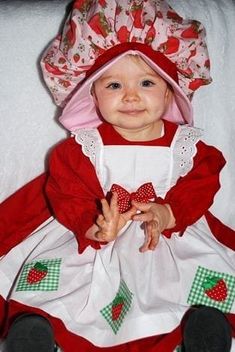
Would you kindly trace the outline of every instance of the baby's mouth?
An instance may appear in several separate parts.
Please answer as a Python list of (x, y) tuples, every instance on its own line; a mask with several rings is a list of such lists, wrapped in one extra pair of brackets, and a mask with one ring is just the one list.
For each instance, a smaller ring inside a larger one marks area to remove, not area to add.
[(129, 109), (125, 110), (120, 110), (121, 113), (129, 115), (137, 115), (144, 112), (144, 110), (142, 109)]

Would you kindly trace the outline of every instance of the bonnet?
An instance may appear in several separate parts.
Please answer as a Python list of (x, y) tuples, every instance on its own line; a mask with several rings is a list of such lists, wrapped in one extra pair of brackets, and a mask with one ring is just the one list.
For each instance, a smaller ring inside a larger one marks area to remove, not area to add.
[(96, 127), (102, 122), (98, 116), (90, 90), (93, 82), (118, 59), (128, 54), (140, 55), (150, 66), (172, 86), (174, 93), (174, 97), (170, 107), (163, 117), (176, 123), (193, 123), (191, 100), (194, 92), (198, 88), (211, 82), (209, 69), (210, 65), (205, 38), (205, 29), (199, 21), (184, 19), (180, 16), (163, 0), (75, 0), (73, 4), (73, 8), (65, 23), (62, 33), (56, 37), (44, 54), (41, 60), (42, 71), (46, 83), (53, 96), (55, 103), (59, 106), (64, 108), (59, 120), (64, 127), (71, 131), (86, 127)]

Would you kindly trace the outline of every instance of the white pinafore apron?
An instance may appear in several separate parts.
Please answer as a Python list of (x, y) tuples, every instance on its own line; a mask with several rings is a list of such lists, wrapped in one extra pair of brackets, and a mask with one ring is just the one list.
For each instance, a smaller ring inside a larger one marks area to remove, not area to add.
[[(235, 266), (235, 253), (217, 242), (211, 234), (207, 224), (203, 217), (198, 222), (188, 228), (182, 237), (174, 233), (170, 239), (162, 236), (156, 250), (140, 253), (139, 248), (144, 242), (144, 229), (140, 222), (129, 222), (121, 232), (115, 241), (103, 246), (99, 251), (89, 247), (80, 256), (77, 251), (77, 243), (73, 234), (52, 218), (32, 235), (1, 258), (0, 269), (1, 275), (0, 292), (4, 298), (12, 299), (27, 305), (37, 307), (62, 320), (69, 330), (87, 339), (97, 346), (108, 347), (145, 337), (169, 332), (178, 326), (186, 310), (193, 304), (203, 304), (217, 307), (225, 312), (234, 312), (235, 282), (234, 274)], [(180, 176), (184, 176), (192, 167), (198, 139), (200, 134), (196, 128), (179, 127), (170, 147), (148, 146), (104, 146), (97, 130), (80, 130), (75, 136), (77, 142), (82, 145), (84, 154), (89, 157), (95, 168), (104, 193), (108, 192), (114, 183), (121, 186), (131, 193), (136, 191), (141, 185), (151, 182), (157, 195), (163, 197)], [(29, 272), (32, 275), (36, 261), (46, 266), (48, 274), (36, 284), (28, 283)], [(215, 289), (205, 292), (205, 282), (214, 278), (219, 279)], [(221, 297), (214, 298), (218, 288), (222, 290)]]

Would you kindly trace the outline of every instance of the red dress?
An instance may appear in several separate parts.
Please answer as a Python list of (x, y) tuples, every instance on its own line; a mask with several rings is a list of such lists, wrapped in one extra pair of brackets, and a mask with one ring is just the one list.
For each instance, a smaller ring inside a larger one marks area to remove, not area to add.
[[(101, 183), (101, 178), (97, 178), (97, 170), (91, 160), (92, 156), (88, 157), (79, 143), (79, 135), (66, 140), (56, 147), (51, 156), (49, 175), (43, 175), (33, 181), (3, 203), (0, 210), (3, 214), (1, 227), (2, 243), (2, 254), (7, 253), (9, 249), (18, 243), (53, 214), (59, 222), (72, 231), (76, 237), (79, 245), (79, 252), (82, 256), (90, 246), (98, 251), (100, 247), (98, 242), (87, 240), (83, 235), (91, 225), (99, 212), (99, 206), (96, 201), (106, 194), (105, 183)], [(234, 249), (233, 231), (223, 225), (208, 212), (208, 208), (212, 205), (214, 196), (219, 188), (219, 172), (224, 164), (224, 159), (221, 153), (214, 148), (206, 145), (198, 139), (193, 143), (195, 150), (189, 158), (192, 164), (187, 166), (185, 175), (179, 176), (175, 182), (164, 195), (157, 192), (157, 201), (169, 203), (171, 206), (176, 219), (176, 227), (169, 231), (165, 231), (162, 236), (167, 239), (166, 243), (175, 237), (177, 233), (184, 236), (192, 236), (186, 232), (202, 217), (207, 220), (210, 229), (217, 238), (230, 248)], [(147, 351), (172, 351), (181, 340), (181, 330), (178, 325), (169, 333), (163, 335), (141, 338), (136, 341), (124, 343), (118, 346), (97, 348), (87, 340), (69, 331), (64, 325), (62, 320), (38, 307), (28, 306), (10, 298), (7, 303), (3, 294), (2, 303), (2, 314), (9, 322), (18, 312), (35, 311), (50, 318), (55, 330), (56, 340), (64, 351), (76, 351), (78, 347), (84, 351), (96, 351), (100, 350), (115, 351), (142, 351), (143, 347)], [(165, 122), (164, 135), (153, 142), (131, 143), (124, 140), (107, 124), (103, 124), (98, 128), (98, 132), (102, 139), (104, 146), (130, 146), (156, 147), (165, 152), (172, 144), (178, 129), (173, 123)], [(19, 219), (19, 213), (23, 203), (25, 206)], [(45, 191), (45, 183), (47, 197), (43, 195)], [(6, 323), (4, 332), (8, 328)], [(181, 174), (185, 173), (182, 167)], [(231, 313), (229, 318), (234, 319)]]

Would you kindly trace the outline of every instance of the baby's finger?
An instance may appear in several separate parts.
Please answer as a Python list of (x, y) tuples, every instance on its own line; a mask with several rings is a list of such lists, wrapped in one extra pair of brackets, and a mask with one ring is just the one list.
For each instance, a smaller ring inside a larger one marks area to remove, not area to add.
[(100, 227), (102, 227), (104, 222), (104, 216), (101, 214), (99, 214), (96, 220), (96, 224)]
[(111, 214), (110, 207), (107, 200), (104, 198), (105, 199), (101, 199), (102, 210), (104, 219), (107, 221), (110, 221), (111, 219)]
[(130, 208), (127, 212), (123, 213), (122, 214), (123, 217), (126, 221), (131, 220), (132, 220), (134, 215), (136, 214), (137, 210), (133, 205), (131, 208), (131, 210)]
[(150, 225), (149, 223), (150, 226), (147, 226), (147, 230), (149, 233), (149, 237), (150, 235), (151, 240), (149, 244), (149, 248), (150, 250), (154, 250), (156, 247), (159, 241), (160, 234), (159, 232), (158, 223), (157, 223), (154, 221), (152, 221)]
[(150, 210), (149, 212), (138, 214), (137, 214), (133, 216), (133, 220), (136, 221), (149, 222), (153, 220), (154, 219), (154, 215)]
[(148, 250), (149, 249), (149, 245), (151, 241), (151, 236), (149, 235), (149, 231), (147, 231), (146, 224), (146, 223), (144, 224), (145, 228), (145, 240), (143, 244), (139, 249), (139, 251), (143, 253), (144, 252)]
[(133, 200), (131, 201), (133, 202), (131, 202), (133, 206), (142, 212), (146, 212), (151, 208), (152, 204), (151, 202), (147, 203), (138, 202)]
[(95, 234), (95, 239), (96, 237), (97, 241), (102, 242), (106, 242), (106, 238), (105, 234), (101, 233), (103, 232), (97, 231)]
[(113, 192), (110, 203), (110, 207), (111, 211), (115, 214), (119, 212), (118, 201), (118, 194), (115, 192)]

